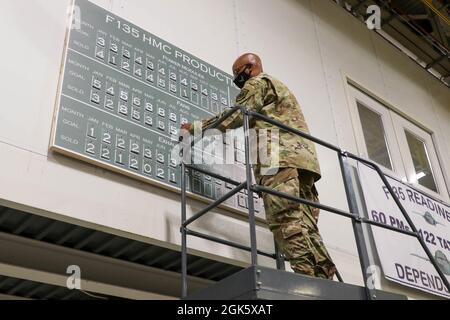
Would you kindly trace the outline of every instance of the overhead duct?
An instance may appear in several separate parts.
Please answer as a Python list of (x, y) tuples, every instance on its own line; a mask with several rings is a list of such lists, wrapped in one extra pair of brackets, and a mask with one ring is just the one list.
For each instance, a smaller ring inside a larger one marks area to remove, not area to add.
[(367, 8), (371, 5), (376, 5), (380, 7), (381, 11), (381, 30), (374, 29), (375, 32), (404, 53), (447, 86), (450, 87), (450, 4), (449, 0), (344, 0), (332, 0), (355, 17), (364, 22), (367, 17)]

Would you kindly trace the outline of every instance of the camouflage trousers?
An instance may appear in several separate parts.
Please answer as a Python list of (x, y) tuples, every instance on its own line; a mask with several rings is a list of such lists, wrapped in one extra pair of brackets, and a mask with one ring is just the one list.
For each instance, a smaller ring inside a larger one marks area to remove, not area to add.
[[(263, 193), (263, 198), (266, 214), (266, 219), (270, 229), (273, 232), (275, 240), (280, 250), (289, 261), (294, 272), (301, 274), (328, 279), (332, 279), (337, 269), (325, 247), (317, 226), (319, 214), (319, 209), (295, 202), (279, 197), (265, 193)], [(270, 176), (264, 176), (260, 178), (260, 184), (268, 188), (297, 197), (304, 198), (308, 200), (318, 202), (318, 197), (313, 181), (306, 183), (300, 179), (298, 169), (296, 168), (280, 168), (277, 174)]]

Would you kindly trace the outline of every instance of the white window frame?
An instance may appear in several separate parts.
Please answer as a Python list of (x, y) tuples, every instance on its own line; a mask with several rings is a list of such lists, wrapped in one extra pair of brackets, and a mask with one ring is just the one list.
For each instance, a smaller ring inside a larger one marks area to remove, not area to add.
[(361, 121), (358, 108), (358, 102), (370, 110), (380, 115), (384, 129), (385, 139), (392, 167), (392, 170), (379, 164), (380, 168), (386, 173), (392, 175), (397, 176), (401, 179), (406, 179), (406, 173), (401, 158), (400, 152), (397, 146), (396, 136), (389, 111), (385, 106), (353, 86), (349, 86), (349, 88), (351, 99), (351, 113), (356, 142), (359, 155), (367, 159), (372, 161), (369, 157), (367, 147), (365, 142), (363, 130), (361, 126)]
[[(448, 200), (448, 192), (441, 166), (437, 154), (437, 150), (432, 137), (432, 133), (421, 128), (398, 114), (394, 113), (392, 116), (399, 146), (405, 167), (408, 182), (421, 191), (439, 198), (444, 198)], [(434, 179), (437, 189), (437, 193), (417, 183), (415, 170), (407, 141), (406, 139), (405, 130), (409, 131), (415, 135), (424, 142)]]
[[(348, 89), (350, 112), (358, 152), (359, 156), (370, 160), (365, 142), (358, 109), (357, 100), (366, 107), (380, 115), (384, 126), (385, 136), (393, 170), (390, 170), (381, 165), (379, 165), (383, 172), (411, 185), (413, 187), (435, 198), (446, 201), (450, 201), (449, 189), (447, 186), (438, 153), (438, 147), (434, 142), (432, 131), (424, 128), (424, 126), (402, 115), (392, 106), (383, 102), (368, 91), (362, 88), (358, 84), (353, 85), (352, 81), (348, 81)], [(406, 129), (418, 136), (425, 144), (427, 151), (436, 186), (438, 190), (437, 193), (417, 183), (415, 179), (415, 170), (404, 130)]]

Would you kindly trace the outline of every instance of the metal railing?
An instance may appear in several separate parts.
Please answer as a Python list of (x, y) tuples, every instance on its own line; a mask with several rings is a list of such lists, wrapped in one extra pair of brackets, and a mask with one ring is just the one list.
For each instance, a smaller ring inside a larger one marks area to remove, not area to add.
[[(420, 234), (405, 210), (379, 166), (375, 163), (345, 151), (331, 144), (258, 113), (236, 105), (206, 129), (217, 128), (222, 122), (236, 112), (241, 112), (243, 117), (243, 123), (245, 147), (246, 182), (238, 182), (215, 173), (185, 163), (184, 158), (181, 162), (181, 258), (182, 299), (187, 297), (187, 236), (193, 236), (225, 245), (250, 252), (252, 266), (258, 266), (258, 254), (275, 259), (278, 269), (284, 269), (284, 260), (276, 248), (276, 253), (269, 253), (257, 249), (256, 234), (256, 224), (254, 202), (254, 193), (266, 193), (340, 215), (351, 219), (354, 234), (363, 277), (366, 296), (368, 300), (377, 299), (376, 291), (372, 286), (368, 286), (369, 281), (367, 271), (370, 265), (369, 255), (367, 250), (365, 237), (362, 225), (366, 224), (376, 226), (413, 237), (417, 239), (448, 290), (450, 291), (450, 285), (444, 274), (439, 267)], [(258, 119), (271, 124), (281, 129), (314, 142), (326, 148), (336, 152), (339, 162), (348, 204), (350, 212), (300, 198), (256, 184), (252, 185), (252, 168), (250, 160), (250, 141), (249, 134), (251, 118)], [(376, 222), (362, 216), (359, 212), (348, 162), (349, 158), (362, 163), (374, 169), (378, 174), (394, 200), (410, 227), (412, 231), (405, 230)], [(247, 190), (250, 236), (250, 247), (244, 245), (205, 234), (188, 229), (189, 225), (226, 201), (242, 190)], [(236, 186), (232, 190), (210, 204), (190, 218), (186, 220), (186, 174), (190, 171), (197, 171)], [(191, 141), (191, 147), (203, 137)], [(338, 280), (343, 281), (338, 272)]]

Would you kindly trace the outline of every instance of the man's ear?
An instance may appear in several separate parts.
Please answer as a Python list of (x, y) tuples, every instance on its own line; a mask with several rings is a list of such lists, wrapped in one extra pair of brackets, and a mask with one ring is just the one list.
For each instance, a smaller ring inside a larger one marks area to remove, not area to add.
[(256, 66), (252, 66), (251, 73), (250, 72), (251, 77), (255, 77), (259, 75), (262, 71), (261, 69)]
[(259, 74), (258, 72), (258, 68), (254, 65), (250, 65), (250, 73), (249, 73), (251, 77), (254, 77), (258, 75)]

